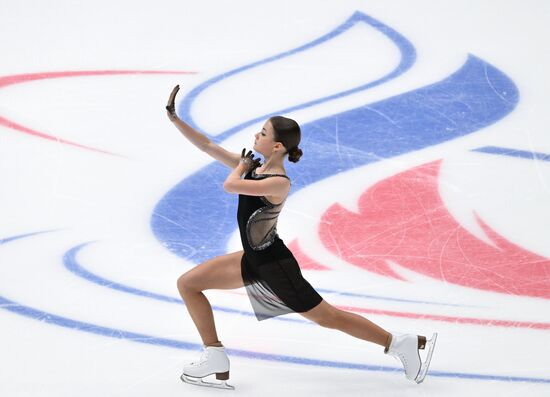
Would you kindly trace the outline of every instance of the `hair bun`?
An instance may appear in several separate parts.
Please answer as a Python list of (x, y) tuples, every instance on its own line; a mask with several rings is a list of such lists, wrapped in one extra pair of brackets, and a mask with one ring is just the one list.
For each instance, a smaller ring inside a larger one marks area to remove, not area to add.
[(289, 153), (288, 160), (295, 163), (298, 162), (303, 153), (301, 149), (297, 147), (295, 147), (289, 151)]

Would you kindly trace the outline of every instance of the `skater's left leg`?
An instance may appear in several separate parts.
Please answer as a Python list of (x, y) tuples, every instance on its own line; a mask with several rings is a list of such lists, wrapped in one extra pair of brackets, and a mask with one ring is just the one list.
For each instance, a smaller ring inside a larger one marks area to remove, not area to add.
[[(385, 353), (389, 354), (398, 358), (403, 364), (407, 378), (418, 383), (422, 383), (428, 371), (437, 336), (436, 332), (429, 341), (425, 336), (415, 335), (400, 335), (394, 336), (377, 325), (362, 316), (335, 308), (323, 300), (319, 305), (307, 312), (301, 313), (304, 317), (324, 327), (336, 329), (340, 330), (350, 335), (385, 347)], [(420, 358), (420, 350), (425, 350), (424, 358)]]
[(369, 320), (359, 315), (338, 309), (323, 300), (321, 303), (314, 308), (306, 312), (300, 313), (304, 317), (326, 328), (337, 329), (350, 335), (385, 347), (389, 346), (391, 342), (391, 334)]

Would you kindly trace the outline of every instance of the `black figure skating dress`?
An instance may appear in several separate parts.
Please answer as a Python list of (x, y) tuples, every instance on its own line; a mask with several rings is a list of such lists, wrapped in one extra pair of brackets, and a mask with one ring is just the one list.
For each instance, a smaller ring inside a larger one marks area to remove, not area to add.
[[(278, 216), (285, 202), (275, 205), (271, 203), (263, 196), (252, 196), (239, 194), (238, 211), (237, 216), (241, 239), (244, 251), (241, 263), (241, 271), (245, 286), (257, 319), (262, 320), (284, 314), (295, 312), (304, 312), (312, 309), (321, 302), (322, 298), (303, 277), (298, 264), (292, 253), (278, 236), (276, 228)], [(270, 177), (284, 177), (289, 179), (286, 175), (278, 174), (256, 174), (254, 169), (245, 174), (244, 179), (258, 180)]]

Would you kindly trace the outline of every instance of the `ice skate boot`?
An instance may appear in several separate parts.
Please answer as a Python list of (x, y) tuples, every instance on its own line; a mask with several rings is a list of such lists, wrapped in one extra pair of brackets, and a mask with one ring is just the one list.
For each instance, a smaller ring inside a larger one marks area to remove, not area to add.
[[(180, 378), (183, 382), (188, 383), (193, 385), (226, 389), (234, 390), (233, 386), (226, 384), (229, 377), (230, 362), (224, 348), (225, 347), (205, 346), (199, 360), (184, 366), (183, 373)], [(219, 383), (205, 382), (202, 378), (215, 374), (217, 379), (223, 382)]]
[[(401, 361), (404, 367), (407, 378), (420, 384), (426, 376), (430, 363), (437, 337), (437, 333), (434, 333), (431, 339), (427, 341), (426, 337), (408, 334), (406, 335), (392, 335), (392, 340), (389, 347), (384, 352), (397, 358)], [(421, 350), (425, 351), (425, 358), (421, 359), (420, 352)]]

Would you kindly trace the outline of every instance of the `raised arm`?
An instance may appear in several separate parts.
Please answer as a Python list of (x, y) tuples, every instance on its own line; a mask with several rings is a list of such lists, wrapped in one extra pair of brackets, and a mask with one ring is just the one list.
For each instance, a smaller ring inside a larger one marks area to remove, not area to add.
[(178, 117), (175, 111), (175, 99), (176, 95), (179, 90), (179, 85), (175, 87), (170, 95), (166, 108), (168, 117), (181, 133), (186, 138), (199, 149), (233, 170), (239, 163), (240, 159), (240, 154), (230, 152), (211, 141), (208, 137), (194, 129)]

